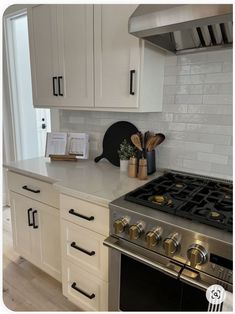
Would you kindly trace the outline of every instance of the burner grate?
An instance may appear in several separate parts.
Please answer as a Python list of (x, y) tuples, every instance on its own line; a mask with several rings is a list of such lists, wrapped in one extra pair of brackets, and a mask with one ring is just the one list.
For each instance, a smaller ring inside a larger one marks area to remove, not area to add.
[(177, 173), (166, 173), (166, 174), (156, 179), (149, 182), (143, 186), (125, 195), (125, 199), (132, 202), (158, 210), (164, 211), (169, 213), (203, 223), (221, 229), (232, 231), (233, 220), (232, 219), (233, 187), (231, 183), (219, 182), (199, 177), (193, 177)]

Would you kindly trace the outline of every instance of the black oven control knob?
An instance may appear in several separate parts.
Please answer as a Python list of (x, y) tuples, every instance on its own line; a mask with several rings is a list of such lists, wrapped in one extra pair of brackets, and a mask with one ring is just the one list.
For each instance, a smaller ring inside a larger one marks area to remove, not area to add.
[(139, 238), (143, 231), (143, 225), (140, 223), (136, 223), (138, 224), (131, 225), (129, 229), (129, 236), (130, 240), (135, 240)]
[(124, 217), (121, 218), (116, 220), (115, 219), (113, 226), (114, 226), (115, 234), (118, 234), (124, 232), (125, 229), (128, 224), (128, 218)]
[(147, 233), (145, 237), (146, 243), (147, 241), (147, 246), (150, 247), (155, 246), (159, 243), (161, 239), (162, 229), (161, 227), (158, 227), (148, 232)]
[(208, 254), (208, 253), (204, 247), (198, 244), (192, 244), (187, 251), (187, 256), (190, 262), (190, 266), (192, 267), (196, 267), (197, 265), (201, 265), (207, 262)]
[(169, 256), (173, 255), (177, 250), (179, 246), (181, 238), (181, 236), (177, 233), (172, 233), (163, 241), (163, 245), (166, 255)]

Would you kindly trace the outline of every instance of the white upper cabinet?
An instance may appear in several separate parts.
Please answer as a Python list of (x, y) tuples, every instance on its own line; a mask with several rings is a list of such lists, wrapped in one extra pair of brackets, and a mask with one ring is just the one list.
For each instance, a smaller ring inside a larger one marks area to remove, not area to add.
[[(137, 91), (139, 87), (138, 80), (140, 69), (140, 40), (128, 33), (128, 19), (135, 9), (137, 5), (114, 5), (94, 5), (94, 49), (95, 71), (95, 107), (130, 108), (138, 108), (138, 95)], [(130, 81), (132, 78), (132, 87)]]
[(162, 101), (164, 70), (164, 53), (144, 41), (133, 36), (128, 33), (128, 19), (138, 5), (121, 4), (89, 5), (76, 4), (78, 5), (44, 5), (36, 6), (29, 10), (29, 34), (31, 57), (34, 106), (39, 107), (45, 106), (72, 109), (104, 111), (149, 112), (158, 112), (162, 110)]
[[(31, 67), (32, 78), (33, 100), (34, 106), (57, 106), (59, 103), (59, 98), (53, 95), (53, 83), (56, 89), (56, 77), (58, 74), (58, 58), (56, 57), (58, 48), (57, 38), (56, 17), (56, 6), (52, 5), (40, 5), (32, 8), (28, 9), (29, 40), (30, 49)], [(55, 93), (59, 91), (54, 91)]]
[(59, 60), (61, 77), (58, 78), (59, 82), (62, 86), (62, 93), (64, 97), (63, 104), (67, 107), (71, 106), (82, 107), (94, 107), (93, 90), (94, 90), (93, 69), (93, 5), (58, 5), (58, 16), (59, 50)]
[(31, 57), (31, 64), (33, 95), (34, 107), (70, 107), (94, 107), (93, 92), (94, 89), (93, 84), (93, 5), (40, 5), (31, 8), (28, 12), (29, 24), (29, 38)]

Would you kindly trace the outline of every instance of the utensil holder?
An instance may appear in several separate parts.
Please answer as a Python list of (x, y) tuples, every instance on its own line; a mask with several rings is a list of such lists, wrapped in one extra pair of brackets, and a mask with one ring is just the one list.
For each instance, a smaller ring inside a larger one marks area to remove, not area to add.
[(148, 175), (153, 174), (156, 170), (155, 155), (155, 150), (151, 150), (153, 151), (148, 151), (146, 152), (147, 166), (147, 171)]

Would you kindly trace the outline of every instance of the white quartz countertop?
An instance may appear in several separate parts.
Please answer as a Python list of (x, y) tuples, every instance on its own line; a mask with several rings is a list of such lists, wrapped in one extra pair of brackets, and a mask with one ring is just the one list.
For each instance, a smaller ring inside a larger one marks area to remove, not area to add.
[[(119, 168), (114, 166), (105, 160), (101, 160), (98, 164), (90, 160), (78, 160), (77, 162), (67, 161), (52, 161), (48, 158), (38, 158), (6, 163), (4, 166), (9, 170), (41, 180), (52, 183), (55, 189), (59, 190), (62, 193), (96, 203), (104, 206), (108, 206), (109, 202), (146, 183), (148, 181), (139, 180), (136, 178), (129, 178), (126, 173), (122, 173)], [(147, 180), (151, 180), (161, 175), (162, 171), (158, 171), (153, 175), (149, 176)]]

